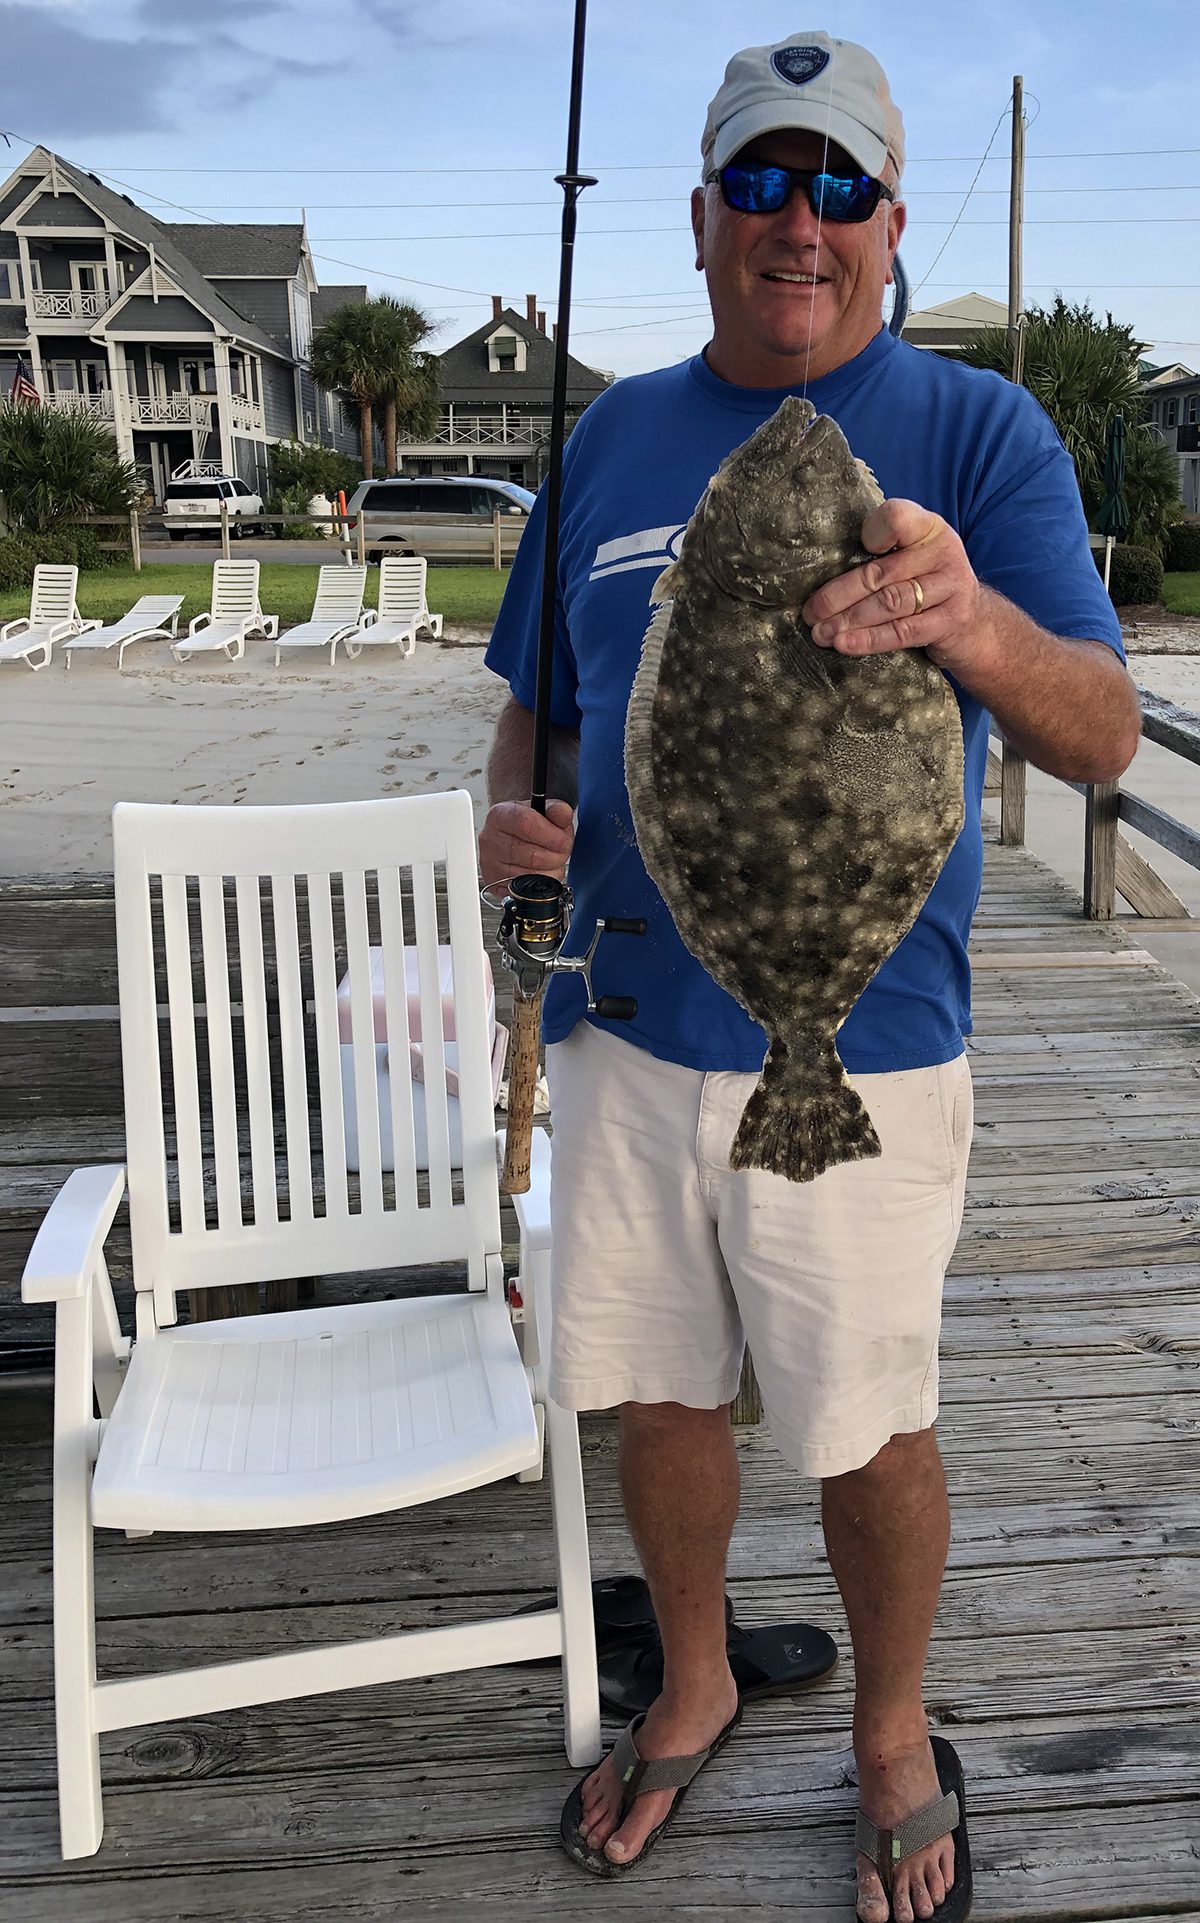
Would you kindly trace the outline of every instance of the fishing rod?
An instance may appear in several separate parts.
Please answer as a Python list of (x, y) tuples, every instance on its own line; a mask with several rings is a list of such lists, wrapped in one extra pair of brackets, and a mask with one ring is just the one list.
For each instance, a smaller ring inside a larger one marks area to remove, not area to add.
[[(593, 995), (590, 969), (597, 945), (603, 933), (645, 934), (644, 919), (600, 918), (585, 956), (563, 958), (560, 952), (571, 922), (573, 898), (570, 888), (550, 875), (528, 874), (509, 879), (499, 933), (502, 962), (512, 975), (514, 992), (505, 1159), (500, 1187), (508, 1194), (528, 1192), (542, 1005), (549, 978), (555, 971), (580, 973), (588, 993), (588, 1010), (610, 1020), (632, 1020), (638, 1010), (634, 998)], [(576, 0), (565, 173), (555, 177), (564, 194), (550, 443), (546, 490), (545, 536), (535, 694), (531, 807), (546, 815), (551, 718), (550, 711), (568, 373), (569, 316), (578, 198), (597, 178), (578, 171), (587, 0)]]

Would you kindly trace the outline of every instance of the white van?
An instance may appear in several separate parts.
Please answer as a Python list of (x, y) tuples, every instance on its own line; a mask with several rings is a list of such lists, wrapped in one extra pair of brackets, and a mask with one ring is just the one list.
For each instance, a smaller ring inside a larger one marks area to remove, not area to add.
[(163, 521), (171, 540), (178, 540), (204, 532), (220, 532), (221, 500), (226, 502), (231, 537), (236, 538), (254, 530), (253, 524), (263, 512), (263, 500), (240, 478), (220, 476), (174, 480), (166, 486), (163, 505)]
[[(392, 477), (362, 482), (346, 504), (353, 533), (359, 514), (363, 516), (367, 558), (376, 562), (382, 552), (415, 554), (439, 561), (491, 561), (494, 549), (494, 515), (500, 514), (501, 557), (506, 563), (512, 559), (536, 496), (519, 484), (476, 476), (425, 478)], [(373, 540), (404, 543), (381, 551), (370, 548)]]

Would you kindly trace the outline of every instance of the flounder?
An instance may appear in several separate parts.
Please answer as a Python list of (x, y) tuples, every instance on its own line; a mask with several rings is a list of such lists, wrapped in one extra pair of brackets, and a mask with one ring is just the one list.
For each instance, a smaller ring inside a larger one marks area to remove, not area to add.
[(877, 971), (911, 928), (964, 823), (963, 740), (957, 702), (946, 678), (921, 649), (852, 657), (816, 647), (798, 611), (819, 586), (869, 559), (859, 540), (863, 518), (884, 497), (835, 424), (805, 401), (791, 398), (721, 465), (687, 526), (678, 559), (660, 578), (625, 721), (625, 776), (641, 855), (688, 949), (767, 1033), (763, 1073), (743, 1112), (729, 1155), (731, 1168), (763, 1168), (803, 1182), (839, 1163), (880, 1154), (878, 1136), (836, 1053), (836, 1031)]

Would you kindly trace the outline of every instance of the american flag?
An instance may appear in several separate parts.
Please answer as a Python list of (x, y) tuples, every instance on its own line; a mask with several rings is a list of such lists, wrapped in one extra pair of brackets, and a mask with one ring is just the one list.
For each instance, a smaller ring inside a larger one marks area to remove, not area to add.
[(10, 392), (10, 398), (16, 402), (41, 406), (41, 398), (32, 380), (30, 371), (23, 360), (18, 359), (14, 378)]

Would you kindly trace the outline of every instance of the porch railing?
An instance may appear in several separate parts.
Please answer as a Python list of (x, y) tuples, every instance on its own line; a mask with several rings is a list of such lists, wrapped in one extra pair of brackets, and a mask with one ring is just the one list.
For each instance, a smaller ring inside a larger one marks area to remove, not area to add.
[(99, 393), (83, 393), (76, 391), (50, 391), (43, 396), (44, 405), (56, 411), (66, 412), (81, 410), (109, 421), (114, 419), (114, 405), (111, 391), (105, 390)]
[(450, 406), (431, 438), (438, 445), (536, 445), (550, 434), (550, 419), (504, 411), (500, 416), (459, 414)]
[(34, 320), (61, 319), (67, 320), (94, 319), (104, 314), (116, 297), (104, 289), (90, 292), (35, 292), (32, 296), (32, 312)]

